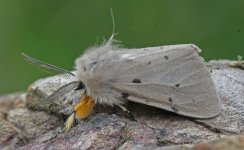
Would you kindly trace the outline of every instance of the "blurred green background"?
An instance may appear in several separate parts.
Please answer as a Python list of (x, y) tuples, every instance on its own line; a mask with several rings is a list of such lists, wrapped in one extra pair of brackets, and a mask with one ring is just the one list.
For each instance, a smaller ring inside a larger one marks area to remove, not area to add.
[(117, 34), (116, 39), (121, 41), (124, 47), (128, 48), (158, 46), (169, 44), (193, 43), (199, 46), (203, 51), (201, 54), (206, 60), (215, 59), (236, 59), (236, 55), (244, 55), (244, 1), (240, 0), (231, 1), (227, 0), (213, 0), (209, 1), (191, 0), (133, 0), (91, 0), (89, 1), (79, 0), (1, 0), (0, 5), (0, 94), (26, 90), (29, 84), (39, 78), (49, 75), (36, 69), (23, 60), (20, 53), (24, 52), (31, 56), (35, 57), (46, 62), (71, 70), (73, 69), (74, 60), (87, 48), (96, 44), (101, 44), (104, 40), (109, 38), (112, 32), (112, 26), (110, 12), (111, 7), (114, 13), (116, 27), (115, 31)]

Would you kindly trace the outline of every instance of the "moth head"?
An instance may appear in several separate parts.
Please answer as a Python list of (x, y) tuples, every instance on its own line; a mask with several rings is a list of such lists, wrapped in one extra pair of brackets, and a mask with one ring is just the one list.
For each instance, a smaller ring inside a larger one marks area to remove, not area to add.
[(86, 57), (82, 56), (78, 58), (75, 63), (76, 63), (76, 70), (79, 72), (85, 72), (83, 73), (87, 72), (93, 68), (95, 68), (95, 67), (99, 61), (88, 57)]
[(86, 50), (85, 53), (76, 59), (75, 64), (77, 72), (77, 76), (79, 80), (80, 79), (82, 78), (82, 75), (92, 73), (96, 67), (98, 65), (105, 60), (106, 60), (105, 56), (108, 56), (110, 53), (112, 56), (113, 51), (117, 49), (118, 47), (118, 45), (114, 45), (112, 41), (113, 39), (108, 40), (110, 41), (105, 42), (100, 46), (96, 47), (92, 47)]

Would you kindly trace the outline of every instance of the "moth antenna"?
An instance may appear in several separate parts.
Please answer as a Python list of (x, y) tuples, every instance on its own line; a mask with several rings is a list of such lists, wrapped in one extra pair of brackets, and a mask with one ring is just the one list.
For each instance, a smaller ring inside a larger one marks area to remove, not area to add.
[(111, 17), (112, 21), (113, 28), (112, 33), (112, 37), (115, 33), (115, 21), (112, 8), (110, 8)]
[(115, 21), (112, 8), (110, 8), (110, 12), (112, 21), (113, 29), (112, 30), (112, 34), (109, 39), (105, 46), (108, 46), (112, 44), (114, 40), (115, 32)]
[(62, 76), (62, 75), (66, 77), (71, 77), (76, 76), (73, 73), (62, 68), (46, 63), (30, 56), (22, 52), (21, 54), (24, 59), (29, 63), (37, 68), (47, 72), (56, 73), (57, 73)]
[(74, 81), (64, 85), (58, 89), (53, 93), (45, 98), (40, 100), (39, 102), (43, 105), (45, 104), (46, 105), (50, 104), (55, 103), (56, 100), (61, 98), (62, 96), (63, 98), (64, 93), (69, 93), (67, 92), (81, 90), (84, 88), (85, 88), (83, 83), (82, 83), (78, 81)]

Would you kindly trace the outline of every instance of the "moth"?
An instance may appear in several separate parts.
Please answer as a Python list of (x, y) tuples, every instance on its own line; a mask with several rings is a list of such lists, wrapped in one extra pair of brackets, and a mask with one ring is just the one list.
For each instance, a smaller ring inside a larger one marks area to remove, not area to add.
[(167, 110), (185, 116), (197, 118), (210, 118), (216, 116), (220, 113), (220, 106), (217, 94), (210, 73), (203, 60), (199, 55), (201, 51), (198, 47), (193, 44), (185, 44), (173, 45), (154, 47), (129, 49), (120, 47), (114, 39), (114, 29), (115, 27), (113, 14), (111, 8), (111, 15), (113, 23), (113, 33), (108, 41), (97, 47), (92, 47), (86, 50), (84, 54), (77, 58), (75, 62), (75, 73), (66, 70), (39, 60), (22, 53), (25, 60), (43, 70), (54, 72), (70, 77), (75, 77), (76, 81), (67, 84), (62, 87), (45, 99), (50, 101), (50, 103), (61, 95), (74, 89), (79, 89), (84, 88), (85, 90), (79, 103), (75, 105), (73, 113), (69, 116), (64, 125), (66, 130), (70, 129), (75, 119), (84, 119), (90, 115), (96, 103), (106, 104), (112, 106), (118, 106), (126, 112), (129, 112), (124, 105), (129, 101), (139, 103)]
[[(185, 116), (197, 118), (210, 118), (220, 114), (220, 107), (217, 94), (209, 71), (205, 65), (203, 60), (199, 55), (200, 49), (196, 46), (192, 44), (185, 44), (143, 48), (128, 49), (117, 46), (114, 42), (113, 35), (107, 42), (98, 47), (93, 47), (86, 50), (84, 54), (77, 58), (75, 62), (75, 73), (71, 72), (43, 62), (24, 54), (22, 55), (26, 60), (39, 67), (48, 70), (53, 70), (76, 77), (76, 80), (84, 85), (85, 91), (80, 102), (75, 106), (74, 111), (67, 120), (64, 128), (69, 129), (72, 125), (75, 118), (80, 119), (86, 118), (92, 111), (96, 103), (106, 104), (112, 106), (117, 105), (126, 111), (125, 105), (127, 101), (131, 101), (167, 110)], [(72, 87), (77, 89), (78, 84)]]

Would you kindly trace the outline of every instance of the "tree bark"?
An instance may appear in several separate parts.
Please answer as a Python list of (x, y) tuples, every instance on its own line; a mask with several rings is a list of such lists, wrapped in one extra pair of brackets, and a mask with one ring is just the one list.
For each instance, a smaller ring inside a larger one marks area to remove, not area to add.
[(68, 92), (63, 95), (55, 96), (48, 102), (39, 102), (62, 86), (72, 81), (74, 79), (68, 79), (57, 76), (41, 79), (32, 84), (26, 93), (18, 93), (7, 95), (0, 97), (0, 148), (11, 149), (113, 149), (168, 149), (175, 150), (179, 149), (214, 148), (227, 148), (235, 146), (240, 149), (244, 149), (244, 136), (242, 136), (244, 129), (244, 71), (242, 67), (233, 65), (237, 62), (222, 60), (219, 61), (211, 61), (207, 64), (211, 71), (212, 78), (215, 84), (221, 106), (221, 114), (213, 118), (207, 119), (195, 119), (182, 116), (166, 111), (141, 104), (129, 102), (128, 107), (131, 112), (135, 117), (136, 121), (126, 118), (124, 113), (117, 107), (113, 108), (108, 106), (97, 105), (92, 115), (88, 118), (83, 120), (79, 120), (76, 125), (66, 132), (61, 131), (64, 121), (73, 110), (74, 106), (79, 100), (83, 91), (78, 91)]

